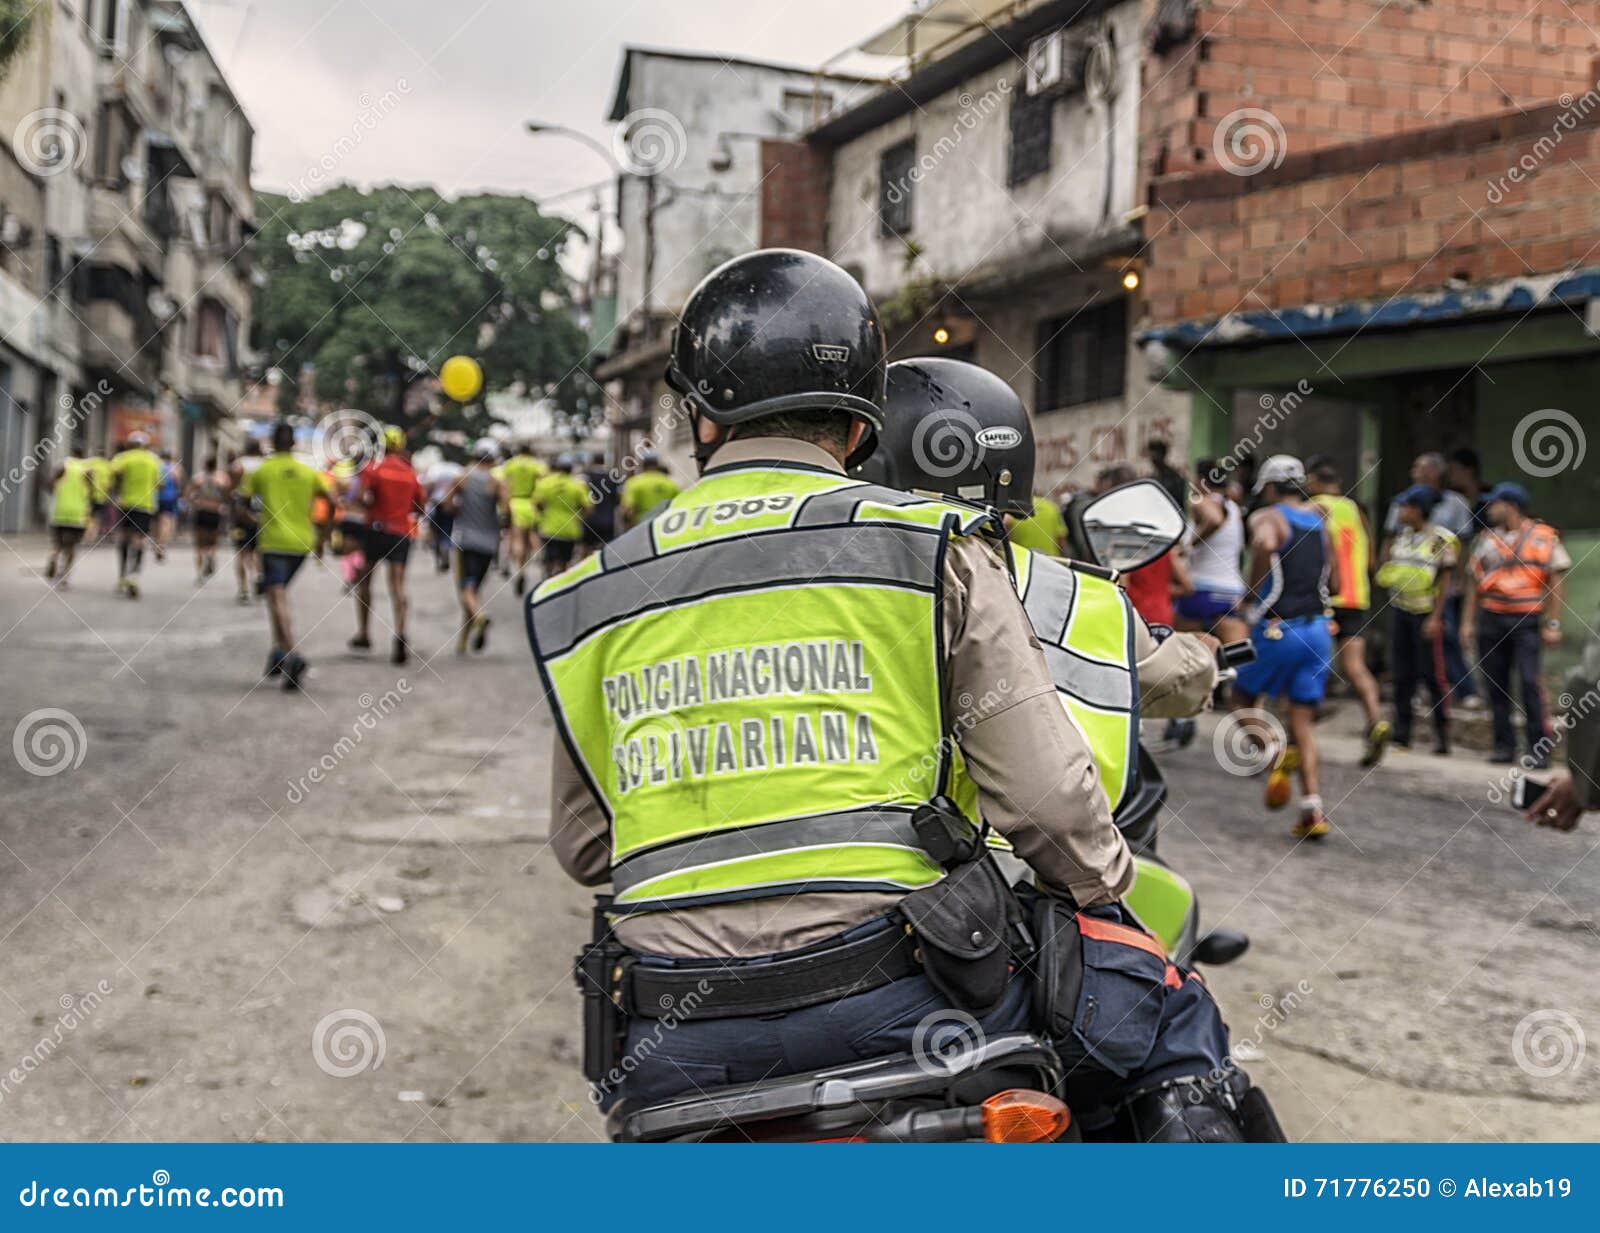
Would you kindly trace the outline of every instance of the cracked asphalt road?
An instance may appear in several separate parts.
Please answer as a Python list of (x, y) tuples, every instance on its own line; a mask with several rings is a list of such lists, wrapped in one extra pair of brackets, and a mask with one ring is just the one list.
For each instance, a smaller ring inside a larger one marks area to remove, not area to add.
[[(23, 538), (0, 547), (0, 666), (9, 754), (0, 755), (0, 1136), (9, 1139), (596, 1139), (603, 1130), (578, 1074), (578, 1000), (567, 967), (587, 931), (587, 893), (567, 882), (545, 848), (548, 722), (541, 706), (515, 600), (507, 587), (490, 600), (495, 624), (487, 654), (459, 660), (452, 652), (453, 590), (419, 552), (413, 574), (413, 663), (404, 667), (344, 650), (354, 617), (332, 571), (308, 565), (293, 592), (312, 675), (303, 698), (260, 685), (267, 626), (261, 606), (237, 607), (227, 572), (196, 589), (186, 552), (146, 569), (146, 597), (135, 604), (112, 595), (113, 553), (91, 552), (64, 596), (37, 577), (43, 544)], [(1594, 1138), (1600, 1126), (1600, 993), (1592, 977), (1600, 933), (1600, 827), (1563, 835), (1532, 830), (1488, 798), (1489, 768), (1464, 756), (1448, 767), (1411, 755), (1364, 776), (1349, 741), (1335, 741), (1325, 794), (1338, 834), (1315, 849), (1290, 843), (1287, 818), (1262, 811), (1258, 782), (1225, 774), (1212, 754), (1209, 721), (1193, 748), (1163, 756), (1174, 806), (1162, 850), (1200, 889), (1206, 922), (1244, 929), (1254, 941), (1243, 959), (1208, 976), (1293, 1138)]]

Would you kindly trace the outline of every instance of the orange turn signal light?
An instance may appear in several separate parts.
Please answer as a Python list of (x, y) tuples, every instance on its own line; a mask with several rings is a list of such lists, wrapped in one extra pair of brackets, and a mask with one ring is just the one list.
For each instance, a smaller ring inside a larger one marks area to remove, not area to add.
[(1048, 1142), (1059, 1138), (1069, 1127), (1071, 1119), (1069, 1107), (1060, 1099), (1035, 1090), (1023, 1089), (1009, 1089), (987, 1098), (981, 1105), (985, 1139), (989, 1142)]

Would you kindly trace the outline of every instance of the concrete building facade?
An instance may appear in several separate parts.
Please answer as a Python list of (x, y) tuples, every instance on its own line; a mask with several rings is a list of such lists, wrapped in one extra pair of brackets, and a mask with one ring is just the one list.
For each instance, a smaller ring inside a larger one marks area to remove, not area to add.
[(28, 43), (0, 82), (0, 238), (0, 457), (6, 485), (0, 496), (0, 534), (38, 526), (45, 516), (44, 478), (71, 441), (106, 452), (138, 428), (191, 468), (207, 450), (235, 439), (231, 412), (243, 393), (244, 345), (250, 309), (248, 250), (253, 228), (253, 195), (250, 187), (251, 127), (183, 5), (172, 0), (75, 0), (35, 7)]

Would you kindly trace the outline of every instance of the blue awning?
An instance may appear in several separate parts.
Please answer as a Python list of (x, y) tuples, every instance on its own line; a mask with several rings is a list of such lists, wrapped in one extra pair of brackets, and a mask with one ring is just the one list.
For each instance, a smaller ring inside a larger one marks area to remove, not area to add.
[(1447, 323), (1470, 317), (1517, 313), (1600, 296), (1600, 267), (1566, 274), (1526, 276), (1477, 287), (1418, 293), (1386, 300), (1229, 314), (1217, 320), (1186, 322), (1154, 327), (1139, 334), (1140, 342), (1154, 341), (1187, 349), (1199, 346), (1227, 346), (1352, 333), (1365, 330)]

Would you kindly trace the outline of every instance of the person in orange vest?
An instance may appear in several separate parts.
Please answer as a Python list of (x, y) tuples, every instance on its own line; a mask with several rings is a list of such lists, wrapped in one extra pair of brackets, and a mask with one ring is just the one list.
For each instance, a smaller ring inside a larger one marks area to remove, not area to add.
[(1528, 754), (1524, 764), (1530, 771), (1547, 768), (1552, 741), (1540, 680), (1541, 648), (1560, 646), (1565, 574), (1572, 561), (1553, 527), (1529, 515), (1529, 494), (1521, 485), (1504, 481), (1489, 492), (1485, 514), (1490, 526), (1478, 538), (1469, 563), (1470, 582), (1462, 620), (1462, 644), (1477, 645), (1480, 669), (1487, 684), (1492, 715), (1494, 763), (1510, 763), (1516, 758), (1516, 739), (1511, 720), (1512, 676), (1520, 682)]

